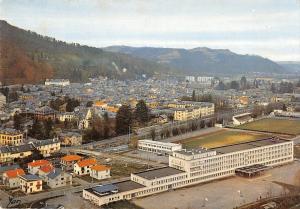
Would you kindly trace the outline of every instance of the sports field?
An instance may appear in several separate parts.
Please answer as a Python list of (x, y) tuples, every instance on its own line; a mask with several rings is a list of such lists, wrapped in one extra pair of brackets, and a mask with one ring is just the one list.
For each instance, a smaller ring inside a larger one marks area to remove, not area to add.
[(251, 141), (259, 139), (266, 138), (267, 136), (263, 134), (250, 133), (237, 131), (222, 130), (216, 132), (205, 135), (200, 136), (182, 140), (178, 142), (184, 145), (183, 146), (183, 147), (188, 148), (195, 148), (200, 146), (203, 147), (210, 148), (222, 146), (232, 144), (240, 143), (248, 141)]
[(266, 118), (268, 119), (264, 119), (256, 121), (241, 125), (235, 128), (237, 128), (247, 130), (261, 131), (265, 132), (276, 133), (288, 134), (295, 135), (299, 135), (300, 133), (300, 120), (284, 119), (280, 119)]

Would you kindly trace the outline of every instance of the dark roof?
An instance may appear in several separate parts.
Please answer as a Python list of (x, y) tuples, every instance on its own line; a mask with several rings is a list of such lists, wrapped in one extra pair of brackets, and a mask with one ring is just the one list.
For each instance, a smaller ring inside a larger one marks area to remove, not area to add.
[(26, 179), (24, 180), (30, 181), (41, 180), (40, 177), (36, 176), (37, 175), (28, 174), (26, 175), (21, 176), (21, 178)]
[(155, 169), (147, 171), (137, 173), (133, 173), (136, 175), (146, 179), (151, 180), (159, 178), (163, 178), (164, 177), (178, 174), (183, 173), (184, 173), (183, 171), (173, 168), (169, 167), (165, 167), (163, 168)]
[(116, 185), (112, 184), (107, 184), (105, 185), (99, 185), (92, 188), (94, 192), (97, 192), (101, 194), (109, 192), (118, 191), (118, 187)]
[(58, 139), (48, 139), (44, 140), (38, 140), (31, 143), (36, 147), (43, 146), (51, 144), (54, 144), (59, 142)]
[(12, 164), (14, 165), (5, 166), (1, 166), (0, 169), (0, 173), (2, 173), (8, 170), (13, 170), (21, 167), (17, 164)]
[(34, 150), (36, 148), (31, 144), (23, 144), (25, 145), (13, 146), (8, 146), (0, 147), (0, 153), (16, 153), (30, 151)]
[(116, 187), (117, 186), (119, 190), (119, 192), (123, 192), (132, 190), (141, 188), (146, 187), (138, 183), (134, 182), (130, 180), (126, 180), (128, 181), (124, 181), (115, 183)]
[(271, 145), (283, 143), (287, 142), (290, 140), (286, 140), (275, 137), (270, 137), (272, 138), (267, 138), (254, 141), (247, 142), (243, 143), (236, 144), (224, 146), (211, 149), (211, 150), (215, 150), (218, 153), (222, 153), (220, 154), (235, 152), (243, 150), (256, 148), (259, 147)]
[(47, 177), (51, 179), (55, 179), (57, 176), (61, 175), (62, 171), (62, 169), (56, 168), (48, 174)]

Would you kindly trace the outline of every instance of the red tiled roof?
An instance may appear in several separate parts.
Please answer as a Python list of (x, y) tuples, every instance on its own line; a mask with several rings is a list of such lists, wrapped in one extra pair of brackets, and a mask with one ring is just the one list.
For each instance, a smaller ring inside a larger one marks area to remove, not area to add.
[(97, 160), (92, 158), (90, 159), (85, 159), (78, 162), (77, 163), (79, 167), (83, 167), (91, 165), (95, 165), (97, 162), (95, 161)]
[(45, 160), (38, 160), (36, 161), (35, 161), (28, 163), (28, 166), (34, 167), (38, 167), (51, 164), (49, 161)]
[(9, 170), (3, 173), (6, 174), (8, 178), (15, 178), (20, 175), (25, 175), (25, 173), (23, 169), (17, 169), (13, 170)]
[(111, 168), (104, 165), (96, 165), (90, 168), (93, 170), (100, 171), (110, 170)]
[(72, 161), (77, 161), (81, 159), (82, 159), (82, 157), (78, 155), (67, 155), (63, 157), (60, 159), (67, 162)]
[(52, 171), (54, 168), (51, 164), (47, 164), (49, 165), (42, 166), (39, 170), (43, 171), (44, 173), (48, 173)]

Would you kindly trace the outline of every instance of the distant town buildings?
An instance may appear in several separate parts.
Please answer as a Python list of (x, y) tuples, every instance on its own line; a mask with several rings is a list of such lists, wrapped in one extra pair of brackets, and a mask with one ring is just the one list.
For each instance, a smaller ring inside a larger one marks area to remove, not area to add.
[(70, 85), (70, 81), (67, 79), (46, 79), (45, 84), (45, 86), (51, 86), (49, 85), (58, 86), (66, 86)]

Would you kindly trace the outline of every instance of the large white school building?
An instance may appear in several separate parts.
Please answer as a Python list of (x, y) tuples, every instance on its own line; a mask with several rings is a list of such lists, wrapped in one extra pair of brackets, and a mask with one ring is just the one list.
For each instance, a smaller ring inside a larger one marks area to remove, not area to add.
[(232, 145), (220, 147), (212, 149), (200, 149), (188, 150), (184, 149), (173, 152), (169, 159), (169, 167), (162, 168), (131, 174), (131, 180), (119, 182), (113, 184), (101, 185), (83, 190), (83, 198), (89, 200), (94, 204), (99, 206), (120, 200), (136, 198), (174, 189), (192, 185), (204, 182), (235, 175), (236, 173), (249, 176), (257, 174), (270, 167), (279, 165), (293, 161), (293, 141), (285, 140), (277, 138), (268, 138), (260, 140)]

